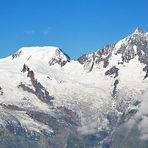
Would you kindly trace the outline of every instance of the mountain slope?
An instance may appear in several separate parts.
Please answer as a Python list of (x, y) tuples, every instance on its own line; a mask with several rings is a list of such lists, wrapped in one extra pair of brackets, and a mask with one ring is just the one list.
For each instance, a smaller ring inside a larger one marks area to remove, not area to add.
[(147, 78), (148, 74), (148, 34), (141, 29), (137, 28), (133, 34), (114, 44), (108, 45), (102, 49), (81, 57), (76, 61), (70, 60), (69, 56), (62, 52), (62, 50), (57, 47), (28, 47), (22, 48), (16, 53), (6, 58), (0, 60), (0, 107), (1, 113), (0, 117), (1, 131), (3, 131), (1, 143), (5, 148), (7, 143), (16, 147), (23, 147), (25, 140), (28, 147), (41, 147), (40, 143), (45, 147), (72, 147), (75, 145), (78, 147), (103, 147), (111, 146), (116, 147), (110, 142), (115, 142), (114, 138), (118, 132), (118, 128), (127, 122), (128, 123), (131, 118), (136, 116), (137, 121), (146, 116), (144, 113), (137, 116), (139, 112), (143, 94), (147, 91), (148, 86), (148, 82)]

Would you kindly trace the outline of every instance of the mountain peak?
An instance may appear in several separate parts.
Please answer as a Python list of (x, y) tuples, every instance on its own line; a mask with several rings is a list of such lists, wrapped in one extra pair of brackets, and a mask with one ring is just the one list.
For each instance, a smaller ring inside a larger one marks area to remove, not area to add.
[(62, 51), (60, 49), (60, 48), (53, 46), (44, 46), (42, 47), (38, 46), (35, 46), (31, 47), (23, 47), (18, 50), (18, 52), (21, 52), (25, 54), (25, 55), (29, 54), (30, 55), (38, 55), (36, 54), (41, 55), (37, 57), (39, 57), (44, 54), (44, 55), (49, 56), (50, 56), (50, 57), (55, 55), (56, 52), (61, 52), (62, 53)]
[(142, 34), (146, 32), (141, 28), (137, 27), (135, 31), (134, 30), (134, 34)]
[(45, 46), (41, 47), (38, 46), (34, 47), (23, 47), (19, 49), (16, 53), (12, 55), (12, 59), (17, 59), (22, 60), (25, 64), (25, 61), (29, 61), (32, 62), (30, 61), (38, 62), (36, 61), (40, 62), (40, 61), (50, 65), (53, 65), (57, 63), (58, 64), (62, 66), (64, 66), (70, 59), (71, 58), (60, 49), (60, 48), (52, 46)]
[(84, 68), (90, 70), (88, 71), (92, 71), (93, 67), (101, 67), (105, 68), (108, 66), (117, 66), (122, 64), (127, 63), (131, 60), (138, 56), (139, 60), (139, 62), (146, 64), (148, 64), (147, 58), (148, 54), (148, 33), (144, 31), (140, 28), (136, 28), (135, 32), (121, 40), (116, 43), (108, 45), (103, 48), (98, 50), (95, 52), (81, 56), (78, 60), (80, 63), (84, 65)]

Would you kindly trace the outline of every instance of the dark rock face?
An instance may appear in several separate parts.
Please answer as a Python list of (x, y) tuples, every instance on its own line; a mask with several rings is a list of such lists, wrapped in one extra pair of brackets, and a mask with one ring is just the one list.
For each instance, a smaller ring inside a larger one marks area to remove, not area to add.
[[(25, 131), (25, 129), (24, 129), (20, 126), (17, 127), (12, 125), (11, 123), (8, 123), (6, 128), (2, 127), (0, 129), (0, 142), (1, 148), (26, 148), (37, 147), (37, 148), (41, 147), (43, 143), (41, 144), (40, 145), (41, 140), (40, 140), (38, 135), (37, 134), (37, 133), (32, 135), (32, 134), (28, 132), (27, 134)], [(38, 138), (38, 142), (37, 140)]]
[(19, 107), (15, 105), (10, 105), (12, 104), (5, 105), (4, 103), (0, 103), (0, 107), (1, 105), (4, 109), (15, 110), (20, 111), (24, 111), (24, 109)]
[[(119, 55), (119, 53), (122, 54), (122, 61), (124, 62), (128, 62), (132, 59), (137, 55), (138, 55), (139, 59), (140, 62), (146, 64), (148, 63), (148, 58), (147, 60), (148, 54), (148, 42), (146, 36), (145, 38), (143, 33), (142, 35), (140, 34), (133, 34), (133, 35), (129, 37), (127, 41), (128, 43), (125, 45), (124, 43), (117, 52)], [(137, 51), (136, 52), (134, 48), (136, 48)]]
[[(109, 62), (110, 61), (108, 61), (112, 54), (112, 49), (113, 49), (115, 45), (113, 43), (112, 45), (108, 45), (102, 49), (95, 52), (91, 54), (86, 55), (82, 55), (84, 56), (78, 58), (78, 61), (82, 64), (86, 63), (87, 61), (88, 63), (93, 61), (93, 65), (96, 64), (99, 64), (102, 60), (103, 62), (103, 67), (106, 68), (108, 66)], [(93, 66), (92, 66), (91, 71), (93, 68)]]
[(26, 86), (26, 85), (22, 83), (18, 85), (18, 88), (22, 88), (23, 90), (33, 94), (41, 100), (41, 101), (51, 105), (50, 101), (54, 99), (54, 97), (49, 95), (49, 92), (38, 82), (37, 82), (34, 87), (35, 87), (35, 90), (34, 90), (28, 86)]
[(147, 72), (146, 73), (144, 77), (145, 80), (148, 76), (148, 63), (143, 69), (143, 71)]
[(18, 120), (14, 119), (16, 120), (16, 122), (8, 121), (6, 119), (6, 125), (4, 126), (0, 126), (0, 143), (2, 147), (6, 148), (13, 147), (18, 148), (22, 147), (23, 148), (27, 147), (28, 148), (32, 148), (36, 147), (38, 148), (42, 147), (45, 148), (49, 147), (54, 148), (62, 148), (66, 146), (67, 144), (67, 148), (76, 147), (94, 147), (98, 146), (98, 142), (103, 140), (104, 138), (108, 136), (108, 134), (106, 131), (102, 131), (97, 133), (86, 135), (81, 135), (81, 134), (77, 132), (77, 127), (81, 126), (80, 125), (80, 121), (79, 121), (76, 113), (71, 110), (64, 107), (60, 107), (55, 110), (55, 116), (42, 112), (25, 110), (21, 110), (19, 107), (15, 106), (9, 106), (3, 105), (2, 107), (6, 109), (18, 111), (25, 111), (27, 115), (31, 117), (34, 121), (42, 123), (46, 125), (54, 131), (54, 133), (50, 133), (50, 134), (43, 130), (39, 133), (35, 131), (30, 131), (25, 129)]
[(114, 75), (114, 79), (115, 78), (119, 75), (118, 74), (119, 69), (114, 66), (113, 67), (106, 71), (105, 74), (106, 75)]
[[(66, 54), (60, 49), (58, 50), (57, 48), (56, 53), (56, 57), (51, 59), (49, 62), (50, 67), (51, 66), (57, 63), (58, 64), (62, 67), (68, 62), (70, 61), (70, 57)], [(63, 53), (66, 58), (67, 59), (63, 59), (62, 55), (61, 57), (61, 51)]]
[[(35, 131), (31, 131), (24, 129), (19, 121), (16, 122), (8, 121), (7, 120), (5, 126), (0, 125), (0, 144), (2, 148), (14, 148), (27, 148), (35, 148), (33, 147), (40, 148), (61, 148), (65, 147), (66, 144), (68, 148), (70, 148), (74, 146), (79, 147), (89, 147), (87, 146), (92, 144), (91, 143), (85, 136), (81, 135), (77, 132), (77, 128), (80, 123), (79, 122), (76, 118), (76, 114), (70, 110), (61, 107), (55, 111), (56, 117), (52, 116), (49, 114), (41, 112), (35, 111), (26, 111), (26, 114), (30, 116), (34, 121), (40, 122), (46, 125), (50, 128), (54, 130), (54, 131), (55, 132), (50, 134), (45, 131), (44, 130), (39, 133)], [(97, 137), (95, 141), (96, 141), (95, 145), (97, 145)]]
[(22, 53), (22, 51), (20, 51), (12, 55), (12, 59), (20, 57)]
[[(22, 124), (15, 116), (16, 115), (11, 115), (10, 112), (14, 110), (18, 112), (22, 112), (21, 111), (18, 106), (7, 106), (2, 105), (1, 107), (3, 108), (3, 112), (1, 112), (1, 114), (5, 120), (6, 121), (2, 124), (0, 124), (0, 147), (3, 148), (23, 148), (27, 147), (28, 148), (35, 147), (39, 148), (40, 147), (45, 147), (45, 148), (49, 146), (48, 141), (48, 137), (50, 137), (50, 134), (48, 134), (43, 131), (40, 133), (37, 132), (32, 130), (31, 132), (30, 130), (25, 128)], [(9, 118), (5, 117), (8, 116)]]
[(25, 63), (23, 66), (23, 68), (21, 72), (23, 72), (23, 73), (27, 71), (28, 71), (28, 67)]
[(103, 61), (104, 64), (103, 65), (104, 69), (105, 68), (108, 66), (109, 62), (109, 58), (110, 58), (112, 54), (112, 50), (115, 46), (115, 44), (113, 44), (105, 46), (103, 49), (97, 51), (96, 53), (97, 55), (96, 64), (100, 62), (101, 61)]
[(35, 75), (33, 71), (24, 64), (22, 71), (23, 72), (27, 72), (27, 77), (29, 77), (33, 87), (34, 87), (35, 90), (34, 90), (28, 86), (22, 83), (21, 82), (18, 86), (18, 88), (22, 88), (25, 92), (26, 91), (30, 93), (33, 93), (35, 95), (43, 102), (50, 104), (50, 101), (54, 99), (54, 97), (50, 96), (49, 93), (41, 83), (36, 80), (38, 79), (35, 79)]
[(119, 79), (115, 80), (114, 84), (113, 93), (112, 92), (113, 99), (116, 95), (117, 91), (117, 85), (119, 84), (119, 80), (117, 80)]
[(86, 60), (87, 61), (88, 60), (87, 55), (82, 55), (82, 56), (78, 58), (79, 63), (84, 64)]
[(0, 95), (3, 95), (3, 90), (1, 86), (0, 87)]
[(95, 60), (95, 53), (93, 53), (92, 58), (92, 64), (90, 68), (89, 72), (91, 72), (94, 66)]

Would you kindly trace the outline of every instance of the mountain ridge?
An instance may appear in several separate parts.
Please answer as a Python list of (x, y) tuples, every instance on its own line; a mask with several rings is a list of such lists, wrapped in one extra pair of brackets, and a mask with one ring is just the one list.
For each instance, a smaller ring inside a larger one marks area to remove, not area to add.
[(16, 53), (8, 58), (0, 59), (0, 108), (1, 112), (0, 119), (0, 130), (4, 133), (8, 133), (7, 138), (3, 138), (7, 135), (5, 134), (0, 135), (0, 139), (5, 139), (4, 141), (0, 141), (0, 144), (5, 147), (7, 142), (14, 146), (23, 147), (23, 142), (26, 141), (26, 145), (32, 147), (38, 146), (49, 147), (70, 147), (76, 145), (79, 147), (111, 147), (113, 142), (117, 142), (115, 139), (119, 132), (118, 128), (121, 129), (134, 117), (134, 123), (139, 125), (135, 130), (139, 132), (139, 139), (147, 134), (143, 133), (143, 126), (147, 117), (147, 113), (142, 113), (140, 106), (143, 100), (143, 96), (148, 88), (148, 51), (148, 34), (137, 28), (135, 32), (117, 43), (112, 44), (94, 52), (81, 57), (76, 61), (72, 60), (57, 47), (38, 47), (22, 48)]

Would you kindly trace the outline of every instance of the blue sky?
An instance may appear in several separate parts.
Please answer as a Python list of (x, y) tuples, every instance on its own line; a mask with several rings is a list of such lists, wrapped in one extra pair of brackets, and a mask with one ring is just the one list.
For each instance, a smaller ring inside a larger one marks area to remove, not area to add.
[(0, 57), (4, 57), (9, 55), (17, 51), (20, 47), (27, 46), (41, 46), (48, 45), (57, 46), (64, 50), (69, 56), (75, 59), (82, 55), (82, 54), (90, 52), (103, 47), (107, 44), (115, 42), (126, 36), (134, 31), (136, 27), (140, 27), (147, 31), (148, 31), (148, 0), (0, 0)]

